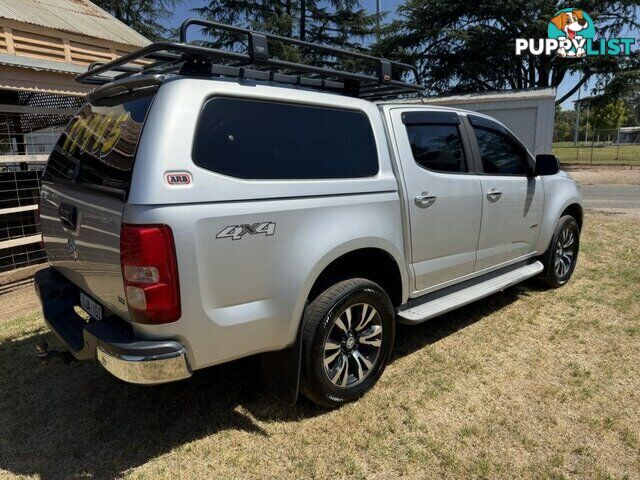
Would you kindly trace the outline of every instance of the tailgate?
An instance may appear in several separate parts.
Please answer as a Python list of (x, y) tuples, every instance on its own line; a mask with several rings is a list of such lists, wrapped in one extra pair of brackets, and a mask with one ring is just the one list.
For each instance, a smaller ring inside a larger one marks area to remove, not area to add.
[(68, 125), (51, 154), (43, 177), (40, 213), (43, 238), (47, 255), (54, 268), (108, 309), (124, 318), (128, 317), (120, 264), (120, 232), (122, 216), (130, 185), (135, 156), (145, 118), (155, 95), (147, 93), (142, 95), (126, 95), (110, 101), (104, 100), (83, 106)]

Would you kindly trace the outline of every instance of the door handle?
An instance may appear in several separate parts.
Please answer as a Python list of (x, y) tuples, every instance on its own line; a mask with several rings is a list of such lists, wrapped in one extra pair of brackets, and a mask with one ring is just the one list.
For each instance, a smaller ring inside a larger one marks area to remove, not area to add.
[(437, 197), (429, 192), (424, 192), (420, 195), (415, 197), (415, 204), (421, 208), (425, 208), (429, 207), (436, 201)]
[(500, 199), (502, 195), (502, 192), (495, 189), (491, 189), (491, 190), (487, 192), (487, 196), (488, 200), (494, 202)]

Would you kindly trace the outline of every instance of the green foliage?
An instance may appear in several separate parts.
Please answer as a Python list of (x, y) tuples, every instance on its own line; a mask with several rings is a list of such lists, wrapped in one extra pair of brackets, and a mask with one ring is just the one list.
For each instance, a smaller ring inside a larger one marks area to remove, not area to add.
[(156, 40), (165, 39), (171, 36), (172, 32), (163, 25), (163, 21), (167, 20), (171, 18), (173, 8), (182, 2), (182, 0), (91, 0), (98, 6), (106, 11), (144, 36), (152, 40)]
[(618, 101), (624, 102), (624, 107), (626, 120), (624, 121), (623, 126), (636, 126), (640, 125), (640, 58), (629, 59), (629, 68), (608, 79), (601, 90), (601, 94), (594, 98), (591, 103), (594, 107), (599, 108)]
[(617, 1), (597, 0), (586, 3), (581, 1), (519, 0), (469, 2), (465, 0), (406, 0), (398, 9), (399, 19), (386, 28), (384, 39), (375, 46), (379, 53), (417, 64), (432, 93), (454, 93), (553, 86), (557, 87), (569, 73), (576, 73), (580, 79), (567, 95), (571, 95), (588, 80), (594, 76), (606, 83), (622, 72), (627, 71), (636, 60), (613, 56), (593, 56), (577, 59), (562, 58), (554, 56), (515, 55), (515, 38), (546, 38), (549, 19), (560, 9), (567, 7), (584, 8), (594, 20), (598, 37), (617, 37), (624, 31), (637, 31), (638, 1), (628, 0)]
[(633, 93), (624, 99), (625, 105), (625, 113), (627, 120), (625, 126), (636, 126), (640, 125), (640, 92), (638, 90)]
[[(354, 50), (361, 49), (363, 41), (375, 33), (376, 16), (368, 14), (358, 0), (335, 0), (329, 1), (307, 0), (258, 0), (254, 1), (236, 0), (210, 0), (206, 6), (193, 9), (199, 16), (216, 21), (250, 28), (287, 37)], [(316, 56), (296, 48), (273, 44), (271, 53), (283, 59), (293, 61), (304, 61), (319, 65), (334, 65), (333, 59), (322, 56)], [(205, 30), (211, 40), (207, 44), (218, 48), (222, 47), (240, 50), (246, 49), (245, 39), (236, 36)]]
[(575, 127), (575, 117), (576, 115), (575, 110), (562, 110), (558, 104), (555, 111), (554, 132), (553, 142), (564, 142), (573, 140), (573, 135)]
[(589, 123), (591, 128), (597, 130), (610, 130), (620, 128), (626, 121), (626, 108), (624, 100), (618, 100), (602, 105), (594, 105), (590, 108)]

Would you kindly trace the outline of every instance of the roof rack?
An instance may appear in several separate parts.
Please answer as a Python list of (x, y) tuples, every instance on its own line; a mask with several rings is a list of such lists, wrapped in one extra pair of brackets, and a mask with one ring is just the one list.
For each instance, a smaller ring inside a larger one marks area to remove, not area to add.
[[(76, 80), (81, 83), (101, 85), (137, 74), (147, 73), (154, 74), (176, 73), (198, 75), (227, 76), (293, 84), (341, 93), (351, 96), (373, 100), (422, 91), (418, 71), (414, 66), (360, 53), (275, 35), (201, 19), (191, 18), (181, 24), (179, 42), (167, 41), (156, 42), (107, 63), (93, 62), (87, 71), (77, 76)], [(270, 56), (269, 47), (272, 41), (300, 47), (312, 52), (325, 54), (338, 58), (357, 60), (375, 70), (375, 75), (368, 73), (358, 73), (281, 60)], [(187, 39), (188, 28), (195, 25), (245, 35), (248, 41), (248, 50), (244, 53), (188, 44)], [(409, 83), (394, 79), (411, 71), (416, 83)]]

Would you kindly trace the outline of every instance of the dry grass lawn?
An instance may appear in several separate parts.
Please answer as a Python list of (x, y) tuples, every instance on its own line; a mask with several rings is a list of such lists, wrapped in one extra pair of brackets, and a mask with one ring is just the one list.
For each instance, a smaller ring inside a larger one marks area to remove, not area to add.
[(615, 164), (640, 165), (640, 145), (621, 145), (619, 148), (615, 145), (602, 146), (593, 148), (593, 153), (590, 144), (585, 145), (581, 143), (579, 149), (576, 149), (572, 142), (560, 142), (553, 145), (553, 153), (559, 157), (562, 163), (577, 163), (599, 165)]
[(211, 369), (186, 382), (146, 389), (119, 383), (94, 364), (38, 364), (32, 347), (42, 337), (55, 344), (37, 312), (11, 319), (0, 319), (0, 477), (63, 478), (399, 478), (640, 478), (640, 271), (638, 267), (640, 219), (591, 215), (586, 221), (581, 255), (574, 279), (564, 288), (554, 291), (542, 290), (532, 281), (417, 327), (400, 327), (395, 356), (376, 388), (358, 402), (336, 411), (322, 411), (304, 400), (292, 408), (277, 402), (259, 386), (253, 359)]

